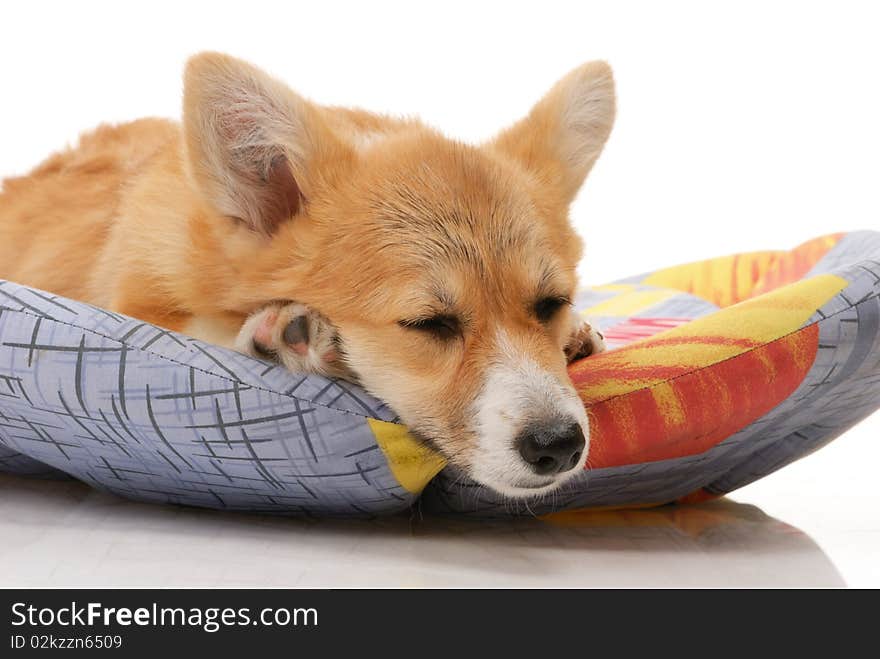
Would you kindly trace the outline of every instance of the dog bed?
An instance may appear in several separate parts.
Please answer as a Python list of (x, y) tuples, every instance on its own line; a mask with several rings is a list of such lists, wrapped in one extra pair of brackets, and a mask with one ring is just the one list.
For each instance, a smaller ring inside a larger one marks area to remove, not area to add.
[(42, 477), (75, 477), (97, 488), (132, 499), (225, 509), (311, 515), (381, 515), (409, 508), (419, 496), (421, 508), (486, 516), (548, 513), (556, 510), (698, 501), (730, 492), (823, 446), (880, 407), (880, 232), (857, 232), (820, 237), (793, 250), (749, 253), (674, 267), (581, 292), (576, 307), (603, 327), (610, 351), (572, 364), (569, 371), (591, 420), (591, 446), (587, 468), (558, 491), (534, 501), (509, 501), (453, 471), (440, 456), (415, 442), (388, 407), (351, 383), (291, 374), (280, 368), (134, 319), (12, 282), (0, 282), (0, 471)]

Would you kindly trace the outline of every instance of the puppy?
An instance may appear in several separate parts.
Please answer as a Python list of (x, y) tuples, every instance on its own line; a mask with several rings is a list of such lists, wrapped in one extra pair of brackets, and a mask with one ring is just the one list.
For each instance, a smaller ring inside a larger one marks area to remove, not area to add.
[(605, 62), (586, 63), (561, 79), (526, 117), (484, 144), (472, 146), (453, 141), (419, 122), (315, 104), (253, 66), (222, 54), (206, 53), (192, 57), (185, 70), (183, 125), (155, 118), (101, 128), (82, 137), (78, 146), (51, 157), (26, 176), (6, 180), (0, 202), (0, 275), (282, 363), (289, 369), (354, 379), (390, 405), (416, 436), (434, 447), (475, 480), (511, 497), (533, 496), (552, 490), (584, 467), (589, 442), (588, 418), (567, 376), (566, 362), (602, 350), (601, 337), (570, 310), (582, 244), (568, 222), (567, 208), (598, 157), (611, 131), (616, 107), (612, 74)]

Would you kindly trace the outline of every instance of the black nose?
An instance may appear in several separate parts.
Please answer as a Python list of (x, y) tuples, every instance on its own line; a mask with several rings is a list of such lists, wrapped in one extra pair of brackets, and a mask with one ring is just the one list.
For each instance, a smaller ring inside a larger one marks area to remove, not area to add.
[(524, 460), (532, 466), (535, 472), (540, 475), (556, 474), (573, 469), (581, 464), (585, 443), (585, 438), (580, 425), (576, 423), (563, 423), (558, 425), (538, 426), (528, 428), (517, 438), (519, 451)]

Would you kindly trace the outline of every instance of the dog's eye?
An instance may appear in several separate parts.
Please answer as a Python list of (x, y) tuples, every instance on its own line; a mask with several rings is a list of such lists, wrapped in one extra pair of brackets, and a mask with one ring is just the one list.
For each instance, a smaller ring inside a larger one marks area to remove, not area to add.
[(461, 326), (457, 317), (450, 315), (438, 315), (433, 317), (402, 320), (397, 322), (402, 327), (428, 333), (441, 340), (449, 340), (461, 335)]
[(538, 320), (542, 322), (549, 322), (563, 306), (570, 305), (570, 300), (563, 296), (554, 296), (539, 299), (533, 306), (533, 311)]

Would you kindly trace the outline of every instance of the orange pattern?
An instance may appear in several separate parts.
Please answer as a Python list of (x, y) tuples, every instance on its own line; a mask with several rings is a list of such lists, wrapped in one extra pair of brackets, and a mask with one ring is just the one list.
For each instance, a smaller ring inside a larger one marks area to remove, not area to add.
[[(663, 460), (701, 453), (758, 419), (792, 394), (811, 368), (818, 348), (818, 329), (816, 325), (803, 326), (813, 313), (846, 286), (846, 281), (833, 275), (820, 275), (797, 282), (631, 344), (572, 364), (569, 373), (591, 418), (590, 469)], [(801, 266), (792, 261), (788, 271)], [(706, 495), (694, 492), (693, 497), (698, 499)]]
[(657, 385), (603, 401), (590, 407), (591, 434), (590, 467), (597, 468), (656, 461), (702, 453), (768, 412), (785, 399), (795, 390), (811, 367), (818, 343), (818, 327), (811, 325), (795, 333), (703, 369), (693, 370)]
[(756, 283), (750, 296), (756, 296), (803, 278), (807, 273), (845, 234), (839, 233), (817, 238), (807, 242), (792, 250), (780, 253), (771, 266)]
[(837, 244), (844, 234), (839, 232), (811, 240), (790, 251), (770, 251), (746, 253), (711, 259), (672, 267), (657, 271), (645, 277), (642, 284), (680, 290), (705, 299), (721, 307), (725, 307), (764, 293), (802, 278), (832, 247)]

